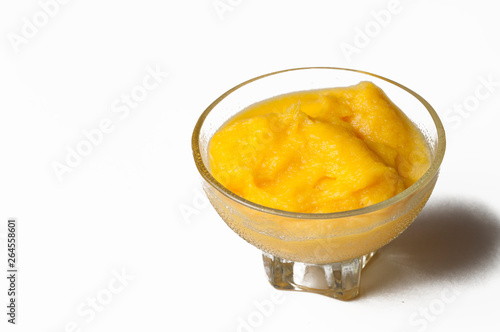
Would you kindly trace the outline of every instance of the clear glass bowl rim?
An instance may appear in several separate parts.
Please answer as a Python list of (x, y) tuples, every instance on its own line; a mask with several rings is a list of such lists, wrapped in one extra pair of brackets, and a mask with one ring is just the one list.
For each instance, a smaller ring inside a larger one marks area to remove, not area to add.
[[(195, 126), (192, 137), (192, 145), (193, 155), (197, 168), (203, 179), (222, 194), (237, 203), (260, 212), (267, 213), (287, 218), (302, 219), (331, 219), (351, 217), (371, 213), (386, 208), (403, 200), (410, 196), (416, 192), (435, 177), (439, 171), (444, 155), (446, 144), (445, 132), (442, 122), (433, 107), (422, 97), (412, 90), (399, 83), (379, 75), (355, 69), (351, 69), (338, 67), (301, 67), (277, 71), (255, 77), (237, 85), (226, 92), (209, 105), (199, 118)], [(354, 72), (378, 78), (394, 85), (402, 89), (412, 95), (423, 104), (433, 119), (437, 132), (438, 140), (434, 158), (432, 164), (424, 175), (416, 182), (411, 186), (399, 194), (389, 199), (383, 201), (363, 208), (345, 211), (328, 213), (300, 213), (276, 209), (254, 203), (239, 196), (233, 193), (226, 188), (213, 177), (204, 163), (200, 153), (199, 142), (199, 136), (205, 120), (209, 113), (225, 98), (230, 94), (240, 88), (255, 81), (274, 75), (293, 71), (304, 70), (318, 70), (316, 69)]]

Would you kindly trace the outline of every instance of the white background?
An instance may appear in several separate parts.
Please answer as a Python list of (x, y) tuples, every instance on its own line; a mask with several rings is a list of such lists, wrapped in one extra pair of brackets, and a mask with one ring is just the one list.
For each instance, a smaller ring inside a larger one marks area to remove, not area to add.
[[(0, 267), (6, 271), (6, 222), (11, 216), (18, 219), (19, 250), (18, 325), (6, 324), (7, 279), (0, 278), (0, 331), (327, 331), (347, 329), (354, 331), (466, 331), (487, 326), (489, 331), (498, 327), (500, 228), (499, 186), (500, 58), (498, 7), (494, 1), (448, 1), (402, 0), (393, 4), (389, 1), (290, 1), (236, 0), (158, 1), (78, 0), (53, 2), (46, 15), (41, 5), (49, 0), (2, 1), (0, 5)], [(235, 235), (197, 193), (200, 181), (191, 156), (190, 136), (198, 116), (219, 95), (240, 82), (271, 71), (302, 66), (332, 66), (362, 69), (393, 79), (418, 92), (434, 106), (446, 125), (448, 145), (438, 185), (423, 213), (405, 233), (383, 249), (364, 271), (361, 297), (347, 303), (312, 294), (281, 292), (276, 294), (265, 278), (259, 251)], [(54, 166), (64, 164), (69, 152), (79, 147), (88, 153), (57, 177)], [(127, 108), (120, 98), (133, 92), (140, 95), (144, 78), (151, 90), (132, 108)], [(89, 147), (83, 132), (95, 132), (104, 119), (113, 130), (93, 137), (96, 143)], [(157, 82), (148, 78), (148, 70), (160, 72)]]

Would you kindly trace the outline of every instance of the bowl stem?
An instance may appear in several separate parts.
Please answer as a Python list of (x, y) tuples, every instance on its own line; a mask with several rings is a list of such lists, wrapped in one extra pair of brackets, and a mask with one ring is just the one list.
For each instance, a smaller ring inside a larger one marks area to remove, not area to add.
[(263, 253), (264, 266), (268, 279), (272, 286), (278, 289), (300, 291), (315, 293), (331, 297), (342, 300), (349, 300), (357, 296), (359, 292), (361, 272), (368, 262), (376, 252), (371, 252), (360, 257), (345, 261), (326, 264), (314, 264), (290, 261), (267, 253)]

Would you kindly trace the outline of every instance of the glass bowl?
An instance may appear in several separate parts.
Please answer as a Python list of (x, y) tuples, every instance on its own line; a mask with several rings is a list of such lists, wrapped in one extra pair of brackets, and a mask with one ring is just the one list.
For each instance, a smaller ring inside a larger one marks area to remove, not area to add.
[[(446, 144), (443, 125), (435, 111), (421, 96), (402, 85), (378, 75), (352, 69), (321, 67), (310, 67), (279, 71), (253, 78), (234, 87), (215, 100), (201, 115), (194, 129), (192, 140), (192, 148), (196, 165), (202, 178), (202, 186), (212, 205), (229, 227), (245, 240), (262, 251), (265, 269), (270, 283), (278, 289), (312, 292), (344, 300), (350, 299), (358, 295), (362, 269), (377, 250), (394, 239), (410, 225), (427, 202), (436, 183)], [(432, 161), (429, 169), (418, 181), (401, 193), (385, 201), (359, 209), (334, 213), (297, 213), (279, 210), (253, 203), (231, 192), (215, 179), (210, 172), (208, 148), (211, 137), (229, 119), (250, 105), (275, 96), (298, 91), (355, 85), (361, 81), (370, 81), (379, 86), (422, 132), (430, 148)]]

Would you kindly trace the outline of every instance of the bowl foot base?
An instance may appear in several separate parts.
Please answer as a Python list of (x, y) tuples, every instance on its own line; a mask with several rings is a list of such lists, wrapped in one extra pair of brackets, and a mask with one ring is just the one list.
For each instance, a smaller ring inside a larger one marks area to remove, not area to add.
[(345, 261), (328, 264), (313, 264), (290, 261), (263, 252), (264, 266), (268, 279), (272, 286), (278, 289), (300, 291), (315, 293), (342, 300), (349, 300), (355, 297), (359, 294), (360, 279), (362, 270), (376, 252), (372, 252), (357, 258)]

